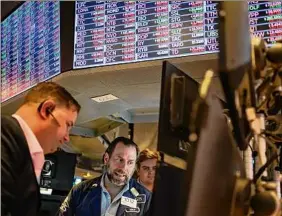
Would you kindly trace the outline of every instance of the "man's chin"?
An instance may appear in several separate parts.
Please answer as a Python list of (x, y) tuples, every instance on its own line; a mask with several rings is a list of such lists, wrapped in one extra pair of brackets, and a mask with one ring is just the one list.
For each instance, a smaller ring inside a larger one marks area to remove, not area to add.
[(122, 174), (119, 173), (115, 171), (111, 172), (108, 169), (107, 171), (107, 176), (110, 182), (117, 186), (122, 186), (126, 185), (129, 181), (131, 179), (132, 175)]
[(148, 180), (144, 181), (144, 183), (149, 185), (154, 184), (154, 180)]
[(45, 156), (47, 154), (51, 154), (55, 152), (51, 149), (47, 149), (49, 150), (45, 150), (44, 152)]
[(57, 149), (53, 148), (49, 150), (51, 151), (48, 153), (53, 153), (57, 151)]
[(127, 181), (124, 179), (123, 180), (121, 179), (112, 178), (111, 182), (117, 186), (124, 186), (125, 185)]

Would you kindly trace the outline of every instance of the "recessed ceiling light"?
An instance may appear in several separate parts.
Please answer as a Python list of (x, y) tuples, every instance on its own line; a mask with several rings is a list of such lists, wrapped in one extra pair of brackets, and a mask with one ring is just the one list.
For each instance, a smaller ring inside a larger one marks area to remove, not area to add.
[(110, 101), (114, 100), (119, 99), (119, 98), (111, 94), (107, 94), (107, 95), (98, 96), (96, 97), (92, 97), (91, 99), (99, 103)]

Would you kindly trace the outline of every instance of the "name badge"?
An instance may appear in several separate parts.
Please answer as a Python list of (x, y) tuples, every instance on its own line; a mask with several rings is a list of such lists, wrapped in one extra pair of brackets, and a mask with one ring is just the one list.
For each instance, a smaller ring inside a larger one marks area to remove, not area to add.
[(140, 208), (138, 207), (136, 208), (127, 208), (126, 207), (125, 212), (132, 213), (139, 213), (140, 212)]
[(132, 208), (136, 208), (137, 204), (137, 200), (130, 198), (122, 196), (121, 199), (121, 204)]
[(146, 201), (146, 194), (139, 194), (137, 198), (136, 196), (137, 203), (145, 203)]

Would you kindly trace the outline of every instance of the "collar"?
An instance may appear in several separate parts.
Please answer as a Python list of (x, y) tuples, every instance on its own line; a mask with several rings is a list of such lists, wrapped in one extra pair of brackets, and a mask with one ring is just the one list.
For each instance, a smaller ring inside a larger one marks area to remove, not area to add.
[(138, 177), (137, 182), (144, 187), (146, 187), (144, 183), (140, 180), (140, 177), (139, 179)]
[(137, 181), (138, 183), (142, 185), (143, 185), (142, 182), (141, 182), (139, 177), (138, 176)]
[(37, 153), (43, 153), (43, 150), (38, 141), (35, 135), (31, 129), (28, 125), (19, 115), (13, 114), (12, 117), (14, 117), (19, 123), (25, 135), (29, 148), (30, 153), (31, 155)]

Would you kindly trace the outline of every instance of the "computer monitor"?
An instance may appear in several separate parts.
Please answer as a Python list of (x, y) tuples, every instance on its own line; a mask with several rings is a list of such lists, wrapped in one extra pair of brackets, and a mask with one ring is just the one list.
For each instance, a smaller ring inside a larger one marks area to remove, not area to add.
[(42, 188), (48, 189), (52, 189), (52, 194), (66, 195), (72, 187), (73, 185), (76, 161), (76, 154), (67, 153), (63, 151), (57, 151), (57, 152), (50, 154), (46, 155), (45, 157), (45, 161), (41, 175), (40, 186)]
[[(227, 215), (231, 208), (231, 201), (236, 180), (235, 175), (237, 171), (244, 177), (245, 176), (244, 169), (239, 153), (232, 136), (223, 113), (222, 103), (215, 94), (210, 93), (206, 102), (205, 110), (199, 113), (196, 120), (200, 119), (204, 119), (198, 127), (200, 135), (198, 143), (190, 143), (184, 154), (178, 154), (180, 151), (178, 144), (189, 142), (188, 138), (190, 133), (189, 129), (192, 119), (190, 118), (193, 104), (199, 96), (198, 91), (198, 85), (193, 85), (194, 81), (183, 72), (168, 62), (163, 62), (162, 95), (160, 111), (158, 150), (173, 157), (184, 158), (187, 163), (187, 169), (182, 169), (166, 163), (161, 163), (157, 172), (159, 177), (156, 179), (152, 205), (152, 215), (160, 215), (165, 216), (176, 215), (183, 216), (189, 212), (189, 215)], [(186, 103), (181, 115), (185, 122), (185, 130), (175, 131), (171, 122), (175, 107), (184, 105), (174, 104), (179, 102), (180, 98), (185, 97), (181, 95), (186, 95)], [(191, 83), (193, 94), (189, 99), (190, 91), (186, 83)], [(181, 82), (176, 82), (172, 85), (172, 81), (175, 77), (182, 78)], [(172, 88), (178, 89), (177, 95), (172, 94)], [(171, 100), (174, 95), (177, 99)]]
[(74, 186), (82, 182), (83, 181), (82, 177), (78, 176), (75, 176), (73, 182), (73, 186)]
[[(237, 194), (236, 189), (238, 178), (244, 178), (246, 177), (244, 165), (239, 153), (239, 150), (227, 125), (220, 102), (214, 94), (210, 93), (206, 99), (207, 110), (201, 114), (205, 117), (205, 121), (201, 126), (200, 135), (197, 143), (191, 145), (191, 149), (188, 153), (187, 166), (187, 181), (188, 187), (183, 189), (188, 195), (186, 210), (186, 216), (190, 216), (207, 215), (211, 216), (226, 215), (230, 215), (236, 204), (236, 208), (238, 208), (235, 198)], [(243, 210), (243, 206), (238, 206)], [(196, 117), (201, 119), (201, 116)]]
[(191, 105), (196, 98), (198, 94), (198, 88), (199, 84), (193, 79), (184, 73), (172, 64), (167, 61), (163, 62), (162, 74), (161, 97), (160, 106), (159, 127), (158, 142), (163, 144), (158, 145), (158, 150), (167, 154), (186, 160), (187, 155), (187, 151), (189, 144), (187, 135), (189, 131), (188, 125), (190, 114), (192, 110)]
[(61, 204), (73, 186), (74, 182), (74, 178), (76, 161), (76, 154), (73, 154), (62, 151), (58, 151), (56, 152), (45, 156), (45, 161), (41, 175), (40, 184), (41, 202), (41, 206), (39, 211), (38, 216), (50, 216), (57, 215), (57, 213)]

